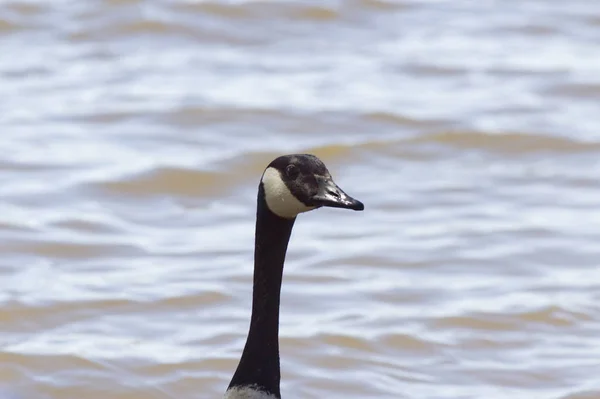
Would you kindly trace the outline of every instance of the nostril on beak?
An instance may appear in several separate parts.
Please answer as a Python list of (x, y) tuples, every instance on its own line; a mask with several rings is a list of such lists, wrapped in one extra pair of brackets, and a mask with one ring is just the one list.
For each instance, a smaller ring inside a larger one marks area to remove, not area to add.
[(335, 198), (340, 198), (340, 194), (336, 191), (328, 189), (327, 192), (329, 194)]

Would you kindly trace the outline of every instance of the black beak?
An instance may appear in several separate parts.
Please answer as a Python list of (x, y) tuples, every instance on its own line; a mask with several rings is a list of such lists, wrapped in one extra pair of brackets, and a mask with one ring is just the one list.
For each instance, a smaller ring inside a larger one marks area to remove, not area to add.
[(310, 199), (314, 205), (319, 206), (345, 208), (360, 211), (364, 210), (364, 204), (348, 195), (338, 186), (335, 183), (330, 177), (316, 176), (318, 184), (318, 193)]

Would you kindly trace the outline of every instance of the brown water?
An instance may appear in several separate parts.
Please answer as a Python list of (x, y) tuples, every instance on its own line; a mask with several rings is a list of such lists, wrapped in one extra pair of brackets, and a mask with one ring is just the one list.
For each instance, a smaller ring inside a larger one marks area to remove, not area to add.
[(183, 399), (221, 397), (238, 360), (249, 322), (256, 185), (265, 165), (279, 153), (312, 152), (323, 158), (341, 187), (367, 204), (363, 214), (327, 208), (301, 216), (296, 224), (285, 270), (281, 314), (282, 390), (286, 398), (439, 398), (581, 399), (600, 398), (600, 17), (600, 2), (595, 0), (413, 1), (371, 0), (292, 2), (265, 1), (1, 0), (0, 5), (0, 393), (1, 399)]

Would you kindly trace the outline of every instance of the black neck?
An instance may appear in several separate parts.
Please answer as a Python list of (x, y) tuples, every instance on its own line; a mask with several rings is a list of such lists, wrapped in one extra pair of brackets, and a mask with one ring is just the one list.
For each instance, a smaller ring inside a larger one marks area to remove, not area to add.
[(268, 209), (264, 197), (264, 190), (261, 183), (259, 189), (255, 238), (253, 297), (251, 321), (247, 340), (237, 369), (231, 381), (228, 389), (241, 386), (253, 386), (280, 398), (280, 372), (278, 339), (280, 295), (284, 262), (288, 244), (295, 219), (285, 219), (277, 216)]

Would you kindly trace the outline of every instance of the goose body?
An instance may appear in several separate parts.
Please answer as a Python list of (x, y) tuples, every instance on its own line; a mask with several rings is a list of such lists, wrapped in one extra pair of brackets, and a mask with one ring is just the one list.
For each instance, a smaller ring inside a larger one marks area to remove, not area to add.
[(280, 397), (273, 395), (261, 390), (262, 389), (258, 387), (248, 386), (241, 387), (234, 387), (227, 390), (225, 394), (224, 399), (277, 399)]
[(258, 190), (255, 242), (252, 312), (249, 331), (241, 358), (223, 399), (281, 399), (280, 386), (280, 372), (278, 338), (280, 294), (284, 262), (291, 233), (297, 214), (321, 207), (337, 207), (363, 211), (364, 206), (361, 202), (350, 197), (336, 185), (323, 162), (313, 155), (305, 154), (280, 156), (270, 163), (263, 173)]

